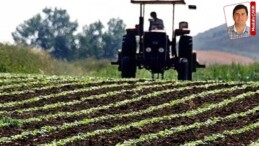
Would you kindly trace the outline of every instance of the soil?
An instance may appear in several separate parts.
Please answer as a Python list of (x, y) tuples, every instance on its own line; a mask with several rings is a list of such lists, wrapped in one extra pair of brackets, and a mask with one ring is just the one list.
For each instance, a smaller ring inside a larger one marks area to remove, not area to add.
[[(79, 104), (57, 108), (20, 113), (14, 112), (11, 114), (1, 115), (2, 118), (7, 117), (15, 119), (26, 119), (32, 117), (36, 117), (48, 114), (54, 114), (60, 112), (73, 112), (106, 105), (117, 102), (142, 96), (154, 92), (169, 89), (176, 89), (181, 87), (196, 86), (191, 90), (175, 91), (139, 101), (122, 106), (109, 108), (109, 110), (100, 110), (90, 114), (86, 114), (70, 117), (61, 117), (25, 124), (20, 127), (11, 126), (0, 128), (0, 137), (7, 137), (19, 134), (25, 131), (39, 129), (44, 126), (55, 126), (70, 122), (79, 121), (88, 118), (94, 118), (107, 115), (116, 114), (125, 114), (146, 109), (152, 106), (156, 106), (162, 104), (194, 94), (198, 95), (202, 92), (212, 90), (226, 88), (230, 88), (234, 86), (240, 86), (246, 83), (240, 83), (233, 85), (227, 83), (223, 83), (218, 85), (202, 88), (197, 86), (209, 83), (198, 82), (194, 82), (183, 85), (175, 85), (173, 81), (171, 85), (164, 86), (163, 85), (170, 82), (160, 83), (162, 82), (149, 82), (141, 86), (152, 85), (161, 85), (160, 87), (156, 87), (138, 91), (130, 91), (115, 95), (99, 99), (91, 99)], [(188, 111), (208, 104), (221, 102), (225, 99), (239, 95), (246, 92), (254, 92), (259, 88), (249, 87), (248, 88), (231, 92), (213, 94), (204, 97), (200, 96), (184, 103), (154, 111), (150, 113), (138, 116), (124, 118), (110, 119), (85, 125), (80, 125), (64, 130), (58, 130), (53, 132), (35, 136), (29, 135), (20, 140), (16, 140), (0, 145), (37, 145), (51, 142), (55, 140), (57, 141), (68, 137), (101, 129), (108, 129), (119, 125), (123, 125), (155, 117), (160, 117), (173, 114), (183, 113)], [(203, 122), (212, 117), (223, 117), (235, 113), (243, 112), (253, 108), (259, 105), (259, 94), (255, 94), (239, 101), (232, 103), (225, 107), (217, 109), (213, 109), (195, 116), (189, 117), (174, 118), (170, 120), (166, 120), (136, 128), (132, 127), (124, 131), (122, 131), (99, 135), (87, 138), (83, 140), (67, 144), (69, 145), (115, 145), (126, 140), (138, 138), (142, 135), (151, 133), (155, 133), (163, 130), (182, 125), (189, 125), (198, 122)], [(1, 96), (0, 103), (25, 100), (40, 95), (47, 95), (67, 91), (71, 91), (82, 88), (93, 86), (99, 86), (117, 83), (119, 84), (128, 82), (131, 86), (124, 86), (108, 88), (104, 88), (75, 94), (66, 95), (37, 102), (16, 106), (9, 108), (1, 108), (0, 111), (11, 111), (33, 107), (37, 107), (60, 102), (65, 102), (79, 100), (84, 97), (88, 97), (94, 95), (104, 94), (113, 91), (120, 91), (126, 89), (133, 89), (137, 87), (136, 82), (144, 82), (143, 79), (138, 81), (134, 81), (91, 83), (83, 85), (70, 85), (59, 88), (55, 88), (46, 90), (42, 90), (34, 93), (20, 94), (16, 96)], [(174, 134), (167, 137), (160, 137), (159, 139), (150, 141), (145, 143), (141, 143), (141, 145), (179, 145), (189, 141), (197, 140), (215, 133), (219, 133), (225, 130), (237, 129), (252, 123), (258, 122), (259, 118), (259, 113), (258, 111), (253, 114), (233, 120), (219, 122), (211, 126), (196, 128)], [(242, 144), (246, 145), (259, 138), (259, 127), (255, 130), (236, 135), (228, 136), (223, 139), (219, 139), (207, 145), (238, 145)], [(30, 85), (27, 89), (32, 88)], [(34, 85), (38, 87), (42, 85)]]

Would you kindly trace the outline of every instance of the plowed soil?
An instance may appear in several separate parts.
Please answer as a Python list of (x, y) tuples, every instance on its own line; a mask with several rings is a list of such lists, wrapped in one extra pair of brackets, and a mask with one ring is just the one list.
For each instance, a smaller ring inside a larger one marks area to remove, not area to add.
[[(128, 125), (149, 119), (184, 113), (209, 105), (219, 103), (231, 98), (247, 93), (255, 93), (259, 88), (255, 83), (246, 83), (208, 82), (197, 81), (179, 84), (181, 82), (169, 81), (165, 82), (138, 80), (111, 81), (93, 82), (77, 85), (68, 85), (74, 81), (67, 81), (61, 82), (69, 84), (62, 87), (54, 87), (50, 89), (39, 89), (42, 87), (52, 85), (58, 85), (62, 83), (47, 83), (28, 86), (22, 86), (18, 88), (11, 88), (0, 91), (3, 92), (8, 92), (28, 90), (35, 87), (40, 88), (36, 91), (31, 93), (23, 93), (15, 95), (0, 95), (0, 104), (13, 102), (14, 105), (7, 107), (0, 106), (0, 111), (1, 123), (6, 123), (8, 124), (0, 127), (0, 145), (37, 145), (50, 143), (82, 134), (90, 133), (105, 129), (109, 130), (124, 125)], [(144, 135), (155, 133), (165, 130), (181, 126), (187, 126), (197, 122), (205, 122), (209, 119), (215, 117), (225, 117), (234, 113), (239, 113), (248, 111), (259, 106), (259, 95), (257, 93), (229, 104), (221, 108), (211, 109), (193, 116), (183, 117), (178, 117), (170, 119), (166, 119), (156, 122), (142, 125), (138, 127), (129, 127), (123, 130), (100, 133), (66, 143), (66, 145), (115, 145), (131, 139), (137, 139)], [(239, 129), (248, 125), (259, 121), (259, 111), (253, 113), (233, 120), (228, 120), (220, 121), (212, 125), (193, 128), (172, 134), (168, 136), (161, 136), (157, 139), (149, 140), (138, 143), (140, 145), (181, 145), (191, 141), (200, 140), (207, 136), (217, 133), (221, 133), (227, 130)], [(252, 130), (218, 139), (207, 143), (209, 145), (247, 145), (259, 139), (259, 127)], [(32, 102), (26, 102), (23, 104), (15, 105), (15, 102), (23, 101), (28, 99), (70, 91), (89, 88), (94, 86), (98, 88), (83, 92), (67, 94), (55, 97)], [(18, 110), (23, 110), (37, 108), (56, 103), (66, 103), (75, 101), (79, 103), (37, 110), (30, 110), (21, 112)], [(96, 119), (96, 121), (75, 125), (69, 128), (60, 129), (61, 125), (92, 119)], [(57, 127), (57, 129), (38, 134), (32, 133), (43, 128), (49, 126)], [(47, 117), (60, 113), (68, 113), (62, 116), (58, 116), (50, 118), (44, 118), (31, 122), (26, 122), (26, 120), (34, 118)], [(168, 104), (193, 95), (197, 96), (195, 98), (174, 104), (169, 106)], [(205, 93), (208, 91), (220, 90), (223, 89), (234, 89), (218, 93), (211, 93), (205, 96), (200, 93)], [(102, 86), (118, 84), (128, 83), (128, 85), (101, 88)], [(103, 95), (103, 98), (90, 98), (85, 100), (85, 98)], [(12, 120), (21, 122), (20, 126), (12, 122)], [(162, 105), (167, 105), (166, 107), (158, 109), (156, 108)], [(173, 90), (165, 93), (159, 93), (166, 90)], [(150, 88), (138, 89), (146, 86), (150, 86)], [(109, 117), (101, 121), (100, 117)], [(4, 121), (4, 119), (11, 119), (11, 121)], [(5, 137), (10, 139), (4, 142)], [(118, 91), (118, 93), (111, 95), (110, 94)], [(240, 90), (244, 85), (248, 86)], [(154, 109), (153, 112), (146, 109)], [(147, 112), (141, 114), (142, 110)], [(182, 89), (187, 87), (191, 89)], [(84, 114), (83, 111), (89, 111)], [(138, 113), (136, 116), (132, 113)], [(36, 77), (35, 80), (40, 80)], [(68, 114), (75, 113), (72, 115)]]

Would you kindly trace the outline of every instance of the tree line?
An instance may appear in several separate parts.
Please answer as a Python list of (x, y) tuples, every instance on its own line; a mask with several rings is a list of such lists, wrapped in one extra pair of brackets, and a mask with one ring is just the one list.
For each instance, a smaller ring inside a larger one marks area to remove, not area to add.
[(43, 14), (38, 14), (20, 24), (12, 34), (12, 36), (16, 44), (40, 48), (48, 52), (54, 57), (59, 59), (68, 60), (68, 61), (87, 58), (115, 58), (117, 53), (117, 49), (121, 47), (122, 36), (124, 35), (126, 26), (122, 20), (118, 18), (112, 18), (108, 21), (106, 29), (100, 20), (95, 22), (88, 25), (83, 26), (82, 32), (77, 32), (78, 25), (77, 21), (72, 22), (69, 15), (66, 10), (62, 9), (54, 8), (55, 9), (47, 8), (42, 9)]

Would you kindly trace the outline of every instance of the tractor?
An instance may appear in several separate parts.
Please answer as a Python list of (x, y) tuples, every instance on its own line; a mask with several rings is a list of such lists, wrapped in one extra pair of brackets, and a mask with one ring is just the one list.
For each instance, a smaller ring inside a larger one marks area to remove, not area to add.
[[(162, 79), (164, 78), (164, 72), (167, 70), (172, 68), (176, 70), (178, 74), (178, 80), (192, 80), (192, 73), (196, 71), (196, 68), (205, 68), (205, 65), (198, 64), (196, 52), (193, 52), (193, 45), (192, 36), (189, 36), (190, 31), (188, 28), (188, 22), (183, 21), (179, 23), (179, 28), (174, 30), (174, 17), (175, 5), (186, 5), (185, 0), (131, 0), (131, 3), (138, 4), (140, 5), (140, 11), (139, 24), (134, 28), (126, 29), (126, 33), (123, 37), (121, 49), (118, 50), (118, 59), (116, 62), (112, 62), (113, 65), (118, 65), (118, 70), (121, 71), (121, 78), (135, 78), (137, 69), (146, 69), (151, 71), (153, 80), (155, 78), (155, 74), (161, 75)], [(172, 36), (171, 41), (165, 31), (144, 31), (145, 4), (169, 4), (173, 5), (173, 14), (172, 18), (173, 23), (172, 30)], [(196, 5), (189, 5), (189, 9), (196, 9)], [(179, 38), (178, 44), (176, 41), (178, 36)]]

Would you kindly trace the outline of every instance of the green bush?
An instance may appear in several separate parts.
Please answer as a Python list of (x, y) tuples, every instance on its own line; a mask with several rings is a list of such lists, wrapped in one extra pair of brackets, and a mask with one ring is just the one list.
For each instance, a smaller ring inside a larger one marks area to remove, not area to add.
[(20, 46), (11, 45), (5, 44), (1, 44), (0, 42), (0, 72), (17, 73), (41, 74), (54, 75), (83, 75), (83, 69), (71, 63), (69, 63), (51, 58), (47, 53), (39, 49), (33, 49)]

